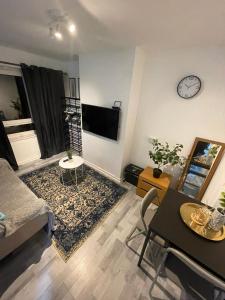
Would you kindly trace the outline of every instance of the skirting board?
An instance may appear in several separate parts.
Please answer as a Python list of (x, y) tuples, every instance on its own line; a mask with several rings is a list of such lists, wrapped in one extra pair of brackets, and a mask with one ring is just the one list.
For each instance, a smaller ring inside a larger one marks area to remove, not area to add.
[(87, 161), (88, 160), (85, 160), (85, 164), (86, 164), (94, 169), (100, 173), (104, 175), (110, 179), (113, 180), (118, 183), (121, 184), (122, 181), (121, 178), (119, 178), (110, 173), (96, 165)]

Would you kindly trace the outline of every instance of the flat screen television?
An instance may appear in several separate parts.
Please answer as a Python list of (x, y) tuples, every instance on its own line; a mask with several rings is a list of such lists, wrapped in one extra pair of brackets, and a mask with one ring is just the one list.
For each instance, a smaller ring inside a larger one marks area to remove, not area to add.
[(120, 110), (96, 106), (84, 104), (82, 104), (82, 124), (83, 130), (85, 130), (101, 136), (106, 137), (110, 139), (117, 140), (118, 134), (119, 120), (119, 116)]

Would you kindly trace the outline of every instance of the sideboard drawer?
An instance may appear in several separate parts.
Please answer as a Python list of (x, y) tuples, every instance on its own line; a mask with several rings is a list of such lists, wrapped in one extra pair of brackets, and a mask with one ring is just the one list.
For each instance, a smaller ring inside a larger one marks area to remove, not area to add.
[[(165, 192), (158, 189), (157, 188), (158, 199), (157, 199), (154, 201), (152, 202), (156, 205), (159, 205), (161, 202), (165, 194)], [(137, 195), (143, 198), (147, 193), (147, 191), (146, 191), (141, 188), (137, 187), (136, 192)]]
[(136, 192), (140, 197), (144, 197), (148, 191), (152, 189), (152, 188), (156, 188), (157, 190), (158, 197), (157, 201), (153, 202), (159, 206), (164, 197), (170, 184), (171, 176), (163, 172), (159, 178), (155, 178), (153, 175), (153, 169), (150, 167), (146, 167), (140, 174), (139, 176), (137, 188)]
[(138, 183), (138, 187), (139, 187), (147, 191), (149, 191), (152, 187), (152, 185), (146, 181), (144, 181), (144, 180), (140, 178)]
[(147, 181), (141, 178), (140, 178), (138, 183), (138, 187), (139, 187), (147, 191), (149, 191), (152, 187), (153, 189), (153, 187), (158, 189), (161, 190), (158, 186), (155, 186)]
[(136, 192), (137, 195), (143, 198), (147, 193), (148, 192), (142, 189), (137, 187)]

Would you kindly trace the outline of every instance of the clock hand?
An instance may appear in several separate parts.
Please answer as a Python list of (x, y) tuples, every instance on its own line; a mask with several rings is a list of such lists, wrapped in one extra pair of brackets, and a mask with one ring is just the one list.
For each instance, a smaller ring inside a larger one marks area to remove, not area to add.
[(199, 84), (197, 83), (190, 85), (189, 88), (193, 86)]

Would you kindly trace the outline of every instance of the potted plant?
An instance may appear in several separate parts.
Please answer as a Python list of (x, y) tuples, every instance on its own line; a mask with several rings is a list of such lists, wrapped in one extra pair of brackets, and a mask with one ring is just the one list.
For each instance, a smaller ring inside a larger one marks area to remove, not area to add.
[(184, 158), (179, 155), (180, 154), (178, 153), (182, 151), (183, 145), (181, 144), (176, 144), (174, 148), (170, 149), (168, 142), (165, 142), (165, 144), (160, 143), (157, 139), (153, 139), (152, 142), (152, 150), (149, 151), (149, 156), (157, 166), (157, 167), (153, 169), (153, 175), (155, 178), (159, 178), (162, 173), (161, 167), (166, 166), (164, 165), (170, 164), (173, 166), (178, 164), (183, 166), (184, 162)]
[(69, 160), (72, 159), (72, 149), (67, 149), (69, 150), (66, 150), (67, 155)]
[(18, 114), (18, 117), (19, 119), (22, 118), (22, 106), (20, 100), (20, 98), (15, 99), (17, 100), (11, 100), (11, 104), (10, 107), (16, 110)]

